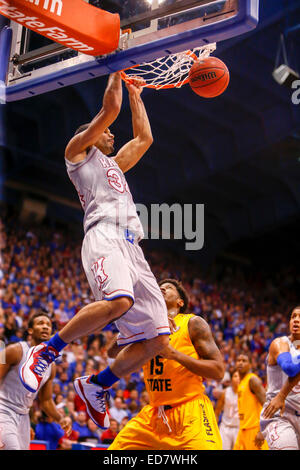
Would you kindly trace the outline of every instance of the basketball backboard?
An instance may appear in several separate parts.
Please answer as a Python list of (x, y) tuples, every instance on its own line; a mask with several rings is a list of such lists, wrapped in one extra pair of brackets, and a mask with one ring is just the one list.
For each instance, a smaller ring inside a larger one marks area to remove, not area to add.
[[(33, 32), (21, 25), (11, 21), (13, 33), (11, 52), (6, 84), (6, 101), (22, 99), (130, 67), (137, 64), (196, 47), (225, 40), (245, 33), (255, 28), (258, 22), (259, 0), (125, 0), (89, 0), (94, 5), (120, 15), (121, 30), (118, 48), (114, 52), (100, 56), (93, 57), (56, 43)], [(64, 3), (72, 0), (59, 0)]]

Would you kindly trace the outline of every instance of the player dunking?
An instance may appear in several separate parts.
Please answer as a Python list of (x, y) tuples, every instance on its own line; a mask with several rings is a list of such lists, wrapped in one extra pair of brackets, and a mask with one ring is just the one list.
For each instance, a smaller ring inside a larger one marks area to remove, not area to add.
[(120, 73), (110, 75), (104, 95), (101, 110), (89, 124), (82, 125), (66, 147), (65, 158), (68, 173), (79, 195), (84, 212), (84, 227), (85, 235), (82, 247), (82, 260), (85, 272), (96, 301), (82, 308), (68, 324), (48, 342), (32, 349), (28, 354), (27, 360), (20, 371), (20, 378), (27, 390), (36, 391), (49, 364), (58, 357), (60, 351), (69, 343), (77, 338), (88, 335), (114, 321), (120, 333), (118, 340), (120, 345), (128, 345), (117, 357), (113, 364), (97, 375), (78, 378), (74, 384), (77, 392), (86, 404), (89, 415), (98, 426), (106, 429), (109, 425), (109, 420), (106, 410), (106, 390), (120, 378), (137, 369), (168, 345), (170, 330), (166, 306), (162, 294), (138, 244), (143, 235), (143, 230), (125, 178), (124, 173), (135, 165), (151, 145), (153, 140), (150, 125), (144, 105), (140, 96), (142, 89), (139, 81), (127, 85), (132, 116), (134, 138), (121, 148), (115, 157), (107, 158), (114, 151), (114, 137), (108, 128), (118, 116), (122, 101), (122, 83)]
[[(300, 383), (300, 344), (300, 306), (296, 306), (292, 311), (289, 324), (290, 332), (290, 336), (285, 336), (277, 338), (271, 343), (267, 361), (267, 376), (268, 380), (267, 399), (266, 403), (262, 411), (260, 424), (262, 432), (266, 439), (271, 450), (300, 450)], [(277, 411), (281, 408), (281, 412)]]
[[(40, 344), (41, 342), (49, 339), (52, 331), (52, 326), (51, 321), (47, 314), (43, 312), (38, 312), (31, 317), (28, 327), (28, 331), (32, 338), (30, 346), (24, 341), (9, 345), (5, 350), (6, 356), (6, 364), (0, 364), (0, 419), (1, 439), (4, 450), (28, 450), (30, 441), (30, 428), (29, 411), (37, 394), (27, 391), (20, 382), (18, 373), (20, 365), (24, 363), (27, 352), (31, 346)], [(52, 398), (52, 382), (55, 376), (55, 363), (47, 371), (40, 384), (39, 397), (40, 408), (50, 417), (57, 421), (68, 434), (71, 430), (72, 424), (71, 418), (62, 418), (57, 410)]]
[[(176, 279), (165, 279), (159, 283), (167, 305), (168, 311), (177, 326), (177, 330), (170, 336), (170, 345), (143, 367), (145, 384), (150, 398), (150, 404), (146, 406), (133, 418), (126, 425), (116, 437), (109, 450), (174, 450), (178, 449), (189, 450), (222, 450), (222, 444), (212, 404), (204, 392), (203, 377), (221, 380), (224, 374), (224, 369), (222, 357), (215, 343), (210, 329), (205, 320), (192, 314), (185, 313), (188, 303), (188, 297), (181, 284)], [(113, 356), (120, 348), (114, 345), (108, 353)]]

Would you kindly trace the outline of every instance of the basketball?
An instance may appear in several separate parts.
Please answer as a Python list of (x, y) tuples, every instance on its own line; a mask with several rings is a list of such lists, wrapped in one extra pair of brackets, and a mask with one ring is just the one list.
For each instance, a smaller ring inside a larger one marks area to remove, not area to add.
[(194, 92), (204, 98), (212, 98), (221, 95), (226, 89), (229, 83), (230, 77), (228, 69), (224, 63), (219, 59), (215, 57), (208, 57), (197, 61), (193, 64), (189, 72), (189, 84)]

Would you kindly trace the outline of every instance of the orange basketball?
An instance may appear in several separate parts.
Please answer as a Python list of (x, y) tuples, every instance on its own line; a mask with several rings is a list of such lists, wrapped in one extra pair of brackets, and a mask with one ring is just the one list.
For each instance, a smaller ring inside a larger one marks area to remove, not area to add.
[(228, 86), (230, 78), (229, 72), (225, 64), (219, 59), (215, 57), (208, 57), (197, 61), (193, 64), (189, 72), (189, 84), (194, 92), (204, 98), (212, 98), (218, 96), (224, 92)]

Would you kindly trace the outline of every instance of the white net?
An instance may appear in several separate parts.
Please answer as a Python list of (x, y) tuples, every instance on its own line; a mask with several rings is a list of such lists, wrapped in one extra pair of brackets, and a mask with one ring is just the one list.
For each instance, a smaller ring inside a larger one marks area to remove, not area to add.
[(153, 88), (157, 89), (178, 88), (187, 83), (189, 71), (194, 62), (199, 59), (208, 57), (216, 48), (216, 43), (212, 43), (204, 46), (195, 48), (191, 50), (169, 55), (162, 58), (156, 59), (153, 61), (135, 66), (122, 72), (122, 76), (125, 81), (129, 81), (134, 78), (138, 77), (143, 79), (145, 87)]

